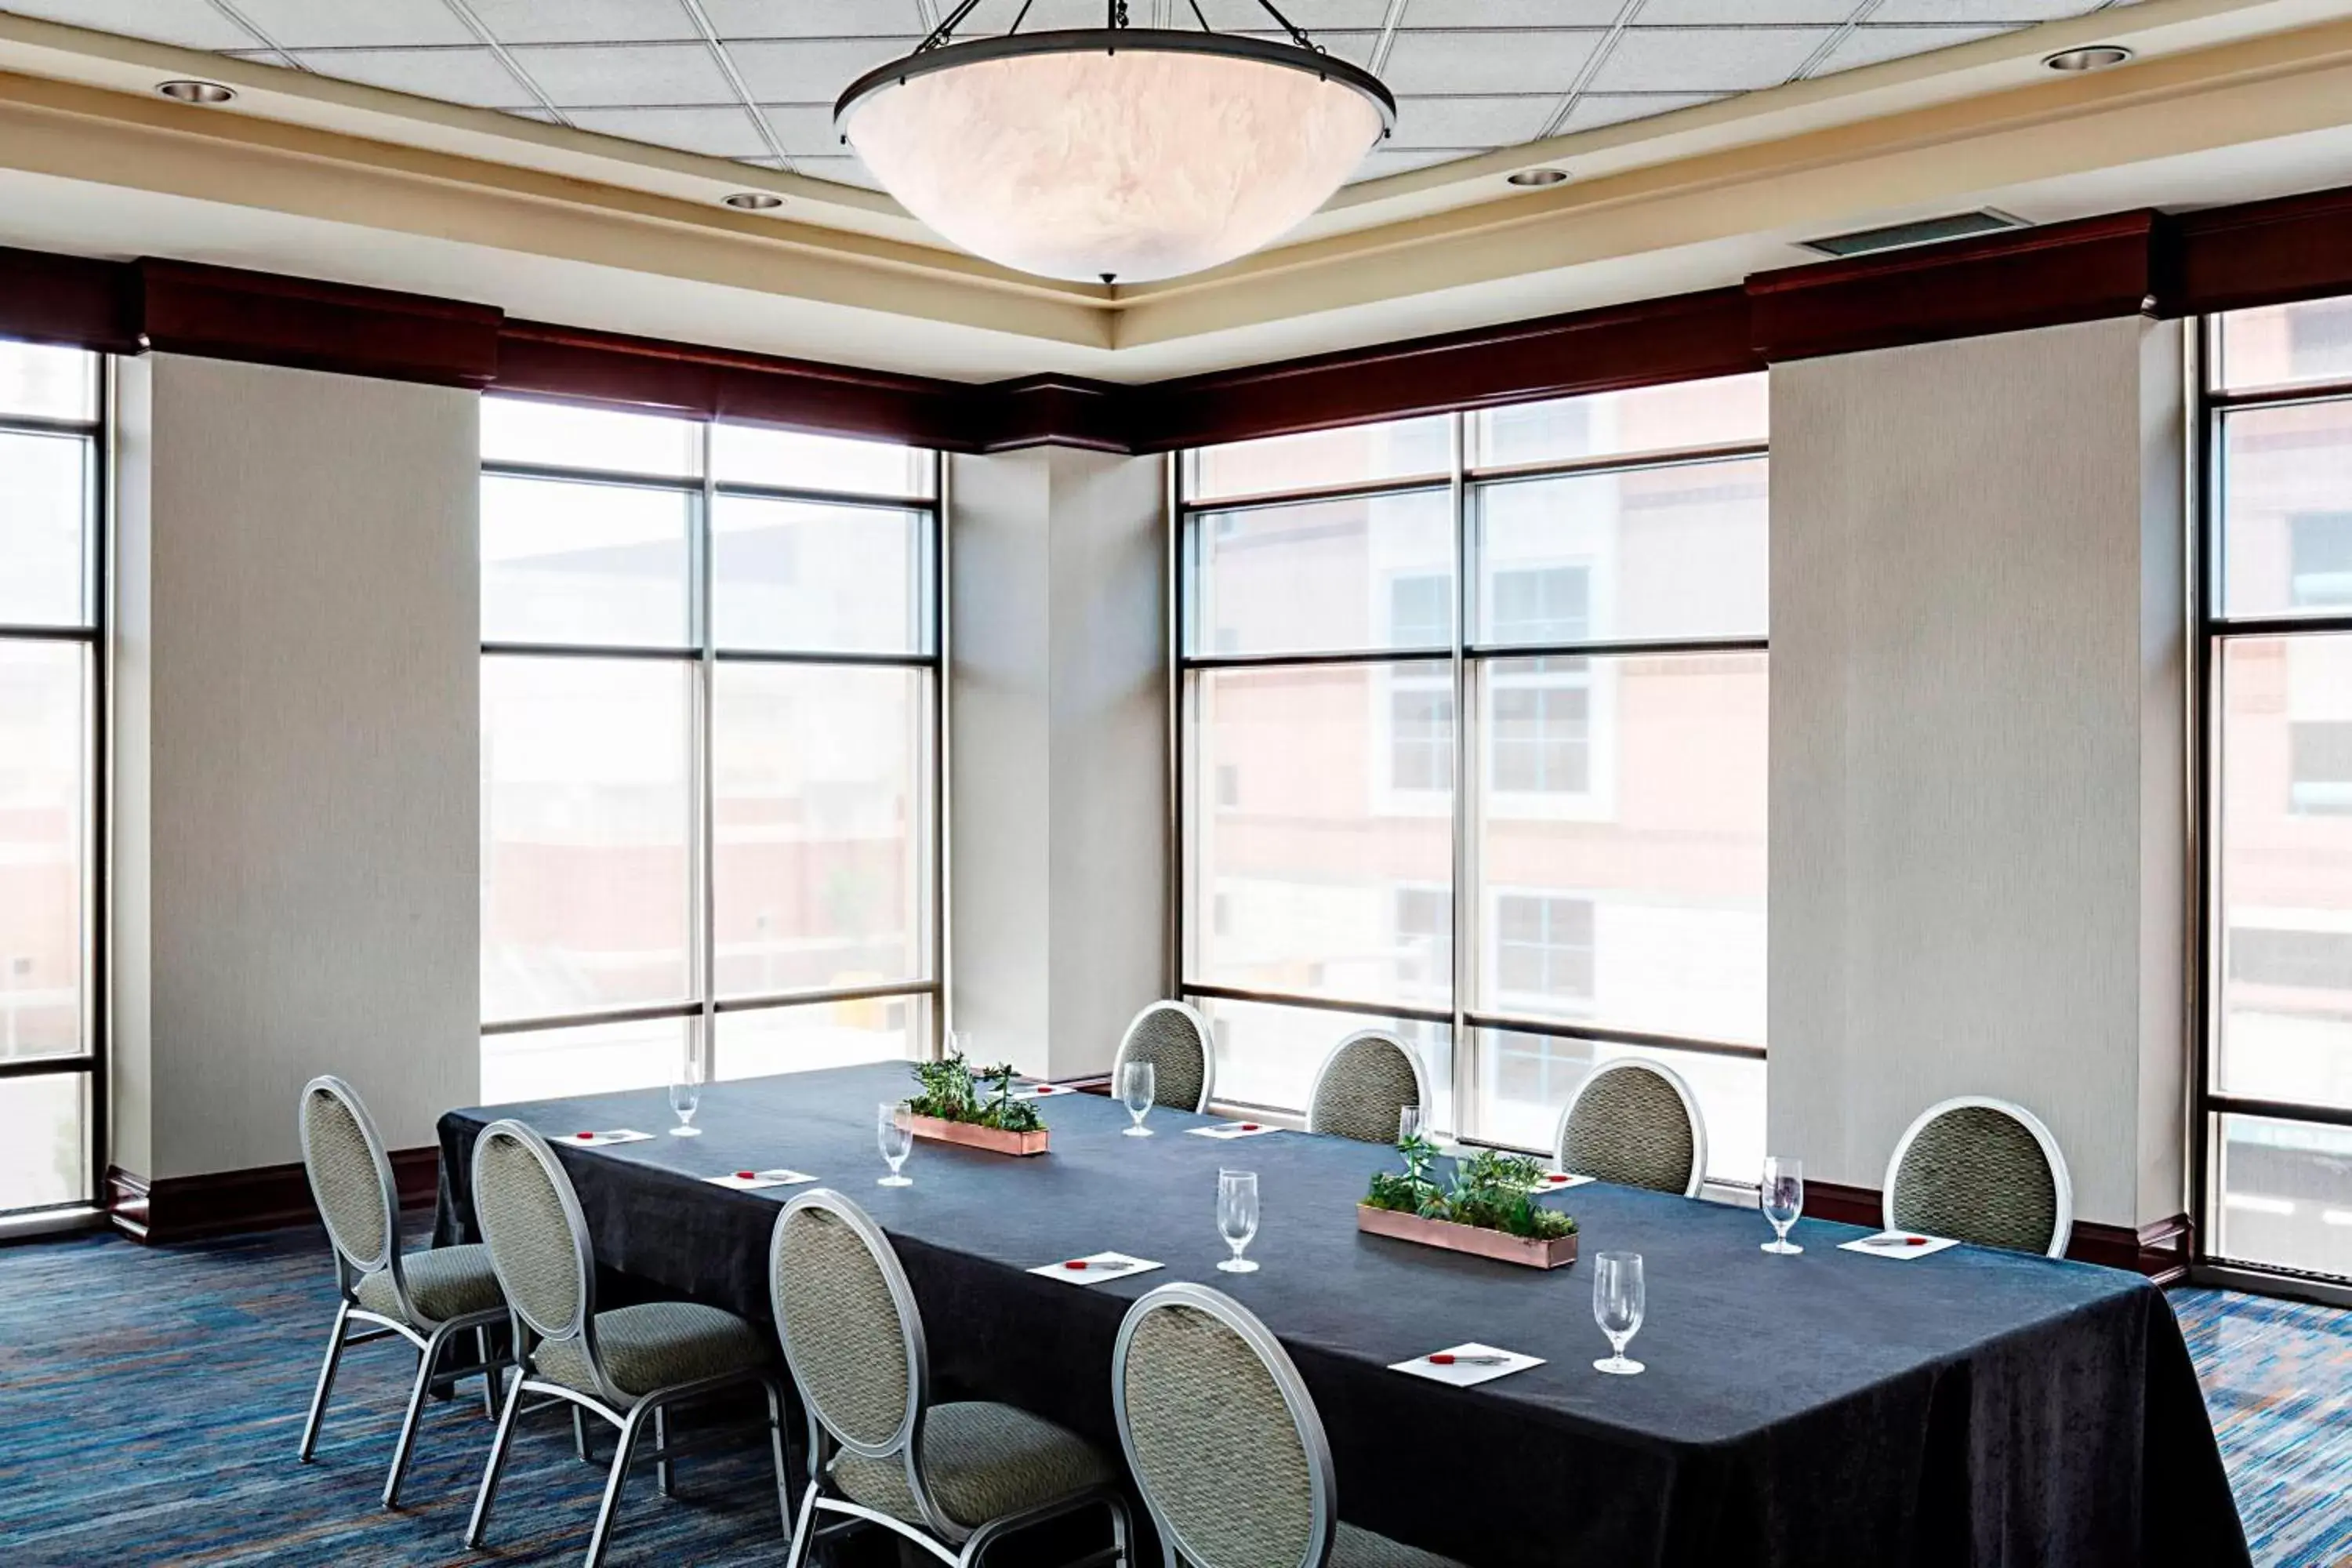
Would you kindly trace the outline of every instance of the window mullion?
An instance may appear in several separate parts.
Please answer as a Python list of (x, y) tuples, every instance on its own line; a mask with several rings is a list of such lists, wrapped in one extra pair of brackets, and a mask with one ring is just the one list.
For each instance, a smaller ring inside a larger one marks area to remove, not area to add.
[(1479, 938), (1475, 902), (1478, 876), (1475, 866), (1474, 822), (1478, 748), (1470, 717), (1471, 673), (1465, 656), (1475, 600), (1472, 586), (1473, 558), (1468, 528), (1465, 439), (1467, 416), (1458, 410), (1450, 416), (1450, 486), (1455, 589), (1450, 651), (1452, 687), (1452, 882), (1449, 994), (1455, 1131), (1474, 1135), (1479, 1127), (1481, 1103), (1477, 1053), (1467, 1035), (1466, 1008)]
[(712, 422), (700, 425), (701, 485), (689, 524), (689, 623), (698, 655), (688, 740), (691, 791), (691, 949), (696, 967), (696, 994), (701, 1007), (692, 1046), (706, 1082), (715, 1077), (716, 1055), (715, 816), (712, 758), (716, 657), (712, 600), (712, 534), (715, 498)]

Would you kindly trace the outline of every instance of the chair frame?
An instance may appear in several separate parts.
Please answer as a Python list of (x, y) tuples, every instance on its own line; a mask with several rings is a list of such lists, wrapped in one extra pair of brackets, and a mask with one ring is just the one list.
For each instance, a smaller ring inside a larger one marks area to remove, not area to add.
[[(348, 1247), (329, 1218), (327, 1227), (336, 1271), (338, 1306), (299, 1446), (299, 1462), (312, 1462), (318, 1435), (345, 1349), (395, 1337), (406, 1342), (418, 1354), (418, 1364), (382, 1496), (384, 1508), (396, 1508), (413, 1451), (425, 1398), (435, 1389), (451, 1389), (465, 1377), (481, 1375), (485, 1418), (496, 1415), (496, 1380), (510, 1358), (493, 1355), (488, 1331), (508, 1318), (504, 1305), (444, 1321), (431, 1318), (416, 1307), (406, 1282), (401, 1239), (396, 1184), (384, 1145), (363, 1102), (345, 1080), (325, 1074), (305, 1085), (298, 1103), (298, 1125), (306, 1174), (322, 1219), (330, 1213), (311, 1168), (310, 1104), (314, 1095), (326, 1094), (352, 1116), (373, 1158), (382, 1203), (383, 1245), (374, 1257), (362, 1258)], [(362, 1306), (356, 1292), (363, 1280), (387, 1274), (405, 1321)], [(436, 1372), (454, 1340), (470, 1330), (474, 1336), (475, 1362)], [(353, 1333), (352, 1324), (373, 1325)]]
[(2053, 1258), (2063, 1258), (2070, 1242), (2074, 1215), (2073, 1185), (2063, 1151), (2050, 1129), (2032, 1112), (2018, 1103), (1990, 1096), (1962, 1095), (1938, 1101), (1919, 1114), (1906, 1130), (1890, 1157), (1882, 1184), (1881, 1216), (1883, 1227), (1893, 1228), (1897, 1180), (1903, 1163), (1919, 1133), (1944, 1115), (1959, 1110), (1982, 1109), (1997, 1111), (2019, 1122), (2032, 1135), (2042, 1153), (2053, 1182), (2055, 1214), (2053, 1235), (2042, 1256)]
[(1664, 1064), (1640, 1057), (1621, 1057), (1593, 1066), (1571, 1093), (1557, 1121), (1551, 1152), (1562, 1170), (1568, 1170), (1565, 1143), (1570, 1122), (1579, 1104), (1596, 1081), (1610, 1073), (1630, 1070), (1647, 1071), (1661, 1078), (1672, 1088), (1682, 1103), (1693, 1138), (1692, 1171), (1682, 1196), (1697, 1198), (1707, 1176), (1708, 1143), (1705, 1119), (1693, 1090), (1681, 1075)]
[(1129, 1058), (1138, 1031), (1146, 1018), (1158, 1012), (1176, 1012), (1185, 1018), (1193, 1029), (1202, 1054), (1202, 1089), (1196, 1105), (1186, 1108), (1197, 1114), (1207, 1114), (1213, 1096), (1215, 1062), (1214, 1037), (1208, 1021), (1196, 1008), (1180, 1000), (1163, 1000), (1152, 1003), (1139, 1011), (1124, 1032), (1111, 1068), (1111, 1093), (1118, 1098), (1121, 1072)]
[(1317, 1124), (1316, 1109), (1325, 1084), (1344, 1053), (1352, 1046), (1367, 1040), (1377, 1040), (1396, 1047), (1408, 1060), (1414, 1079), (1418, 1104), (1426, 1116), (1434, 1104), (1427, 1068), (1419, 1052), (1392, 1031), (1378, 1028), (1365, 1028), (1349, 1033), (1327, 1052), (1314, 1073), (1307, 1101), (1305, 1130), (1313, 1134), (1323, 1131)]
[[(746, 1369), (629, 1395), (611, 1383), (597, 1345), (593, 1243), (573, 1186), (546, 1138), (524, 1123), (510, 1119), (491, 1122), (477, 1137), (471, 1182), (477, 1226), (481, 1225), (482, 1152), (494, 1138), (512, 1139), (527, 1150), (548, 1173), (570, 1228), (576, 1287), (574, 1310), (565, 1323), (542, 1323), (509, 1292), (514, 1359), (497, 1432), (464, 1538), (468, 1550), (479, 1550), (520, 1415), (568, 1405), (572, 1411), (576, 1451), (584, 1462), (590, 1458), (583, 1415), (592, 1415), (616, 1428), (619, 1436), (585, 1558), (587, 1568), (597, 1568), (610, 1544), (623, 1491), (644, 1429), (652, 1426), (658, 1490), (663, 1497), (674, 1497), (673, 1459), (708, 1445), (713, 1439), (673, 1443), (666, 1420), (670, 1406), (755, 1382), (765, 1393), (780, 1514), (788, 1531), (792, 1517), (783, 1390), (773, 1373)], [(536, 1343), (578, 1342), (597, 1387), (593, 1394), (537, 1374)], [(548, 1396), (525, 1411), (525, 1394)]]
[(1231, 1296), (1198, 1283), (1181, 1281), (1160, 1286), (1138, 1299), (1123, 1320), (1114, 1345), (1111, 1373), (1114, 1412), (1124, 1457), (1160, 1541), (1164, 1568), (1180, 1568), (1207, 1561), (1182, 1545), (1182, 1538), (1158, 1503), (1135, 1450), (1127, 1396), (1127, 1368), (1137, 1328), (1152, 1312), (1175, 1307), (1190, 1308), (1207, 1314), (1239, 1335), (1261, 1361), (1283, 1399), (1307, 1458), (1312, 1520), (1308, 1542), (1297, 1568), (1324, 1568), (1338, 1537), (1336, 1468), (1325, 1428), (1301, 1374), (1269, 1329)]
[[(788, 1369), (799, 1391), (809, 1426), (810, 1478), (792, 1530), (793, 1543), (786, 1568), (802, 1568), (817, 1536), (866, 1524), (878, 1525), (922, 1548), (940, 1562), (963, 1568), (978, 1563), (988, 1548), (1009, 1534), (1099, 1505), (1108, 1509), (1113, 1526), (1114, 1545), (1080, 1560), (1081, 1563), (1115, 1563), (1125, 1568), (1130, 1562), (1131, 1524), (1124, 1500), (1113, 1487), (1097, 1487), (968, 1528), (957, 1525), (933, 1498), (919, 1464), (923, 1427), (931, 1401), (927, 1338), (910, 1284), (883, 1230), (861, 1207), (832, 1189), (814, 1188), (796, 1195), (782, 1207), (772, 1233), (768, 1264), (772, 1313)], [(898, 1321), (908, 1371), (907, 1405), (888, 1441), (877, 1445), (853, 1439), (835, 1427), (808, 1394), (778, 1289), (784, 1233), (793, 1218), (804, 1210), (818, 1210), (850, 1228), (877, 1264)], [(827, 1444), (864, 1459), (899, 1461), (904, 1480), (923, 1518), (922, 1527), (824, 1490), (831, 1468)], [(819, 1512), (841, 1515), (849, 1522), (825, 1530), (816, 1525)]]

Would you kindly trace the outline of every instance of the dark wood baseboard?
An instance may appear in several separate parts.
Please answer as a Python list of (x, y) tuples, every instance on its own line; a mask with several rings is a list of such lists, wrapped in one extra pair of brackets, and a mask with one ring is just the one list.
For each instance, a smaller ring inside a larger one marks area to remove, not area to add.
[[(157, 1245), (319, 1222), (303, 1166), (299, 1163), (151, 1181), (115, 1165), (108, 1168), (101, 1201), (109, 1221), (120, 1233), (146, 1244)], [(427, 1147), (393, 1152), (390, 1157), (403, 1207), (432, 1204), (438, 1189), (439, 1150)]]
[[(2066, 1254), (2070, 1259), (2142, 1273), (2162, 1287), (2185, 1280), (2193, 1254), (2194, 1228), (2187, 1214), (2179, 1214), (2137, 1228), (2076, 1220)], [(1882, 1195), (1876, 1189), (1810, 1180), (1805, 1184), (1806, 1213), (1809, 1216), (1851, 1224), (1876, 1226), (1882, 1222)]]

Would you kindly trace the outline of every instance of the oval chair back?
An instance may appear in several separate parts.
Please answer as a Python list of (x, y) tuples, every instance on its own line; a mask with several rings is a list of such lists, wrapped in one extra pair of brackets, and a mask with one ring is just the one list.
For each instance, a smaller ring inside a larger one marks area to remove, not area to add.
[(967, 1535), (931, 1500), (918, 1464), (922, 1418), (929, 1403), (927, 1345), (911, 1287), (883, 1231), (859, 1206), (835, 1191), (813, 1188), (786, 1203), (773, 1228), (770, 1256), (771, 1305), (789, 1371), (811, 1417), (849, 1454), (866, 1460), (894, 1461), (915, 1512), (934, 1531), (952, 1541)]
[(590, 1386), (612, 1405), (628, 1402), (604, 1376), (593, 1342), (594, 1300), (593, 1254), (585, 1219), (569, 1178), (544, 1136), (519, 1121), (502, 1119), (485, 1127), (476, 1141), (471, 1182), (475, 1215), (511, 1312), (541, 1342), (528, 1352), (532, 1363), (552, 1354), (562, 1362), (567, 1379)]
[(1400, 1111), (1406, 1107), (1428, 1108), (1432, 1101), (1426, 1073), (1417, 1054), (1393, 1036), (1373, 1028), (1349, 1035), (1326, 1058), (1318, 1070), (1310, 1095), (1307, 1131), (1385, 1145), (1397, 1142)]
[(1696, 1197), (1704, 1182), (1707, 1155), (1705, 1122), (1694, 1094), (1680, 1075), (1661, 1064), (1640, 1058), (1622, 1058), (1596, 1065), (1579, 1084), (1561, 1114), (1555, 1145), (1561, 1170), (1621, 1184)]
[(320, 1076), (304, 1087), (299, 1103), (299, 1131), (307, 1181), (349, 1285), (383, 1270), (392, 1269), (398, 1287), (400, 1258), (396, 1192), (388, 1156), (365, 1108), (349, 1084), (333, 1076)]
[(1300, 1374), (1271, 1332), (1236, 1300), (1204, 1286), (1186, 1282), (1165, 1285), (1142, 1296), (1126, 1314), (1115, 1344), (1112, 1372), (1115, 1414), (1126, 1459), (1163, 1542), (1199, 1568), (1321, 1568), (1330, 1555), (1337, 1525), (1335, 1469), (1324, 1428)]
[(1118, 1095), (1123, 1068), (1130, 1060), (1148, 1061), (1154, 1066), (1154, 1105), (1202, 1113), (1209, 1109), (1213, 1085), (1213, 1051), (1211, 1029), (1202, 1016), (1189, 1005), (1177, 1001), (1161, 1001), (1144, 1007), (1129, 1024), (1114, 1059), (1111, 1087), (1114, 1099)]
[(1889, 1162), (1883, 1186), (1883, 1218), (1890, 1227), (2060, 1258), (2071, 1238), (2074, 1204), (2071, 1179), (2062, 1150), (2044, 1122), (2018, 1104), (1987, 1097), (1963, 1096), (1930, 1106), (1906, 1131)]

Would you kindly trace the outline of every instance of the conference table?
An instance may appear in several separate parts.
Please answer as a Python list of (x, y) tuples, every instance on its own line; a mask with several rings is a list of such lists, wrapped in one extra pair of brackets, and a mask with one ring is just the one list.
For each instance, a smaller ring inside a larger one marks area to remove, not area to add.
[[(1579, 1219), (1582, 1262), (1548, 1272), (1358, 1233), (1353, 1209), (1373, 1171), (1396, 1165), (1394, 1150), (1288, 1130), (1225, 1142), (1187, 1133), (1218, 1120), (1155, 1109), (1150, 1139), (1123, 1137), (1124, 1109), (1089, 1093), (1044, 1100), (1052, 1152), (1024, 1159), (919, 1141), (902, 1189), (877, 1186), (877, 1106), (911, 1090), (903, 1062), (717, 1083), (704, 1089), (696, 1139), (662, 1136), (675, 1120), (659, 1090), (457, 1110), (442, 1118), (440, 1242), (478, 1239), (469, 1199), (473, 1141), (490, 1121), (511, 1117), (550, 1136), (578, 1192), (600, 1265), (641, 1289), (691, 1298), (768, 1322), (767, 1244), (780, 1206), (804, 1185), (734, 1191), (705, 1177), (787, 1166), (861, 1204), (887, 1232), (914, 1286), (942, 1396), (1005, 1400), (1056, 1421), (1118, 1452), (1108, 1375), (1114, 1335), (1129, 1303), (1160, 1283), (1190, 1279), (1228, 1292), (1268, 1323), (1306, 1378), (1335, 1450), (1339, 1513), (1349, 1521), (1482, 1568), (1562, 1563), (1607, 1568), (1948, 1564), (2247, 1564), (2248, 1552), (2190, 1360), (2164, 1295), (2133, 1274), (1967, 1245), (1906, 1258), (1840, 1250), (1864, 1229), (1804, 1219), (1791, 1232), (1802, 1257), (1762, 1254), (1770, 1229), (1756, 1211), (1595, 1183), (1545, 1198)], [(1629, 1351), (1648, 1372), (1619, 1378), (1591, 1369), (1609, 1347), (1591, 1318), (1591, 1256), (1617, 1248), (1644, 1255), (1648, 1314)], [(1221, 1167), (1257, 1171), (1263, 1208), (1252, 1275), (1222, 1274), (1214, 1197)], [(1390, 1371), (1398, 1363), (1468, 1341), (1544, 1359), (1543, 1364), (1468, 1389)], [(1081, 1287), (1027, 1270), (1108, 1248), (1161, 1262), (1160, 1269)], [(656, 1134), (645, 1141), (585, 1149), (573, 1135), (619, 1127)]]

